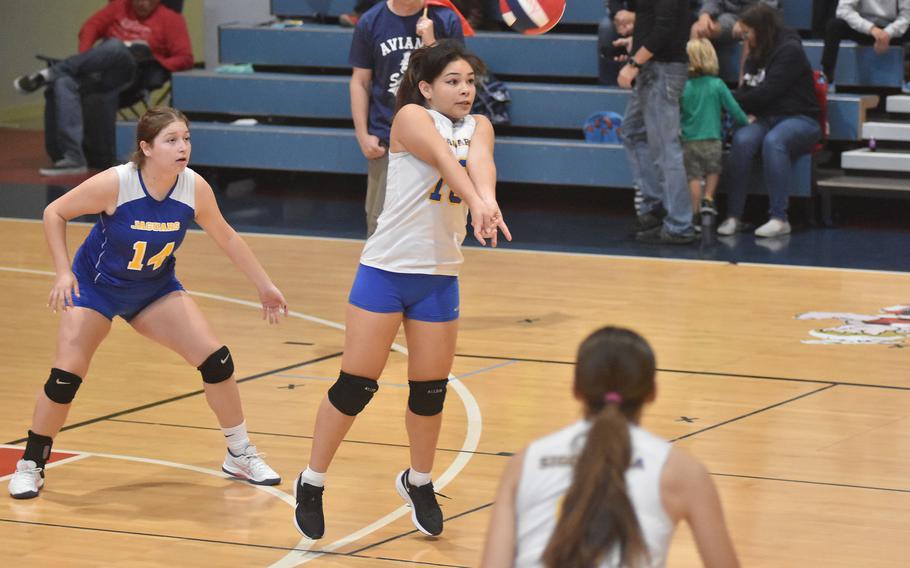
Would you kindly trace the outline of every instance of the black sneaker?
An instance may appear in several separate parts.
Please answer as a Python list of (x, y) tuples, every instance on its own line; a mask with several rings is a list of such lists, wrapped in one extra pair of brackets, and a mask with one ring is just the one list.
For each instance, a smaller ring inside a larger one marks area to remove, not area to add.
[(315, 540), (323, 537), (325, 528), (322, 500), (324, 487), (317, 487), (303, 482), (301, 474), (295, 481), (294, 493), (296, 502), (294, 522), (298, 531), (308, 538)]
[(16, 78), (13, 83), (14, 88), (19, 92), (25, 94), (31, 93), (45, 86), (47, 82), (44, 76), (40, 73), (36, 73), (29, 75), (23, 75)]
[(633, 227), (633, 232), (637, 233), (650, 230), (656, 227), (661, 226), (666, 213), (662, 208), (658, 208), (657, 210), (639, 215), (637, 217)]
[(443, 532), (443, 518), (441, 510), (437, 502), (432, 482), (419, 487), (412, 485), (408, 480), (409, 468), (397, 474), (396, 483), (396, 488), (401, 497), (412, 507), (412, 521), (419, 531), (429, 536), (437, 536)]
[(636, 240), (643, 243), (654, 244), (690, 244), (696, 241), (696, 236), (694, 232), (689, 234), (677, 234), (669, 233), (662, 225), (647, 231), (640, 232), (636, 234)]
[(700, 209), (702, 213), (707, 213), (715, 215), (718, 213), (716, 207), (714, 200), (705, 198), (701, 200)]

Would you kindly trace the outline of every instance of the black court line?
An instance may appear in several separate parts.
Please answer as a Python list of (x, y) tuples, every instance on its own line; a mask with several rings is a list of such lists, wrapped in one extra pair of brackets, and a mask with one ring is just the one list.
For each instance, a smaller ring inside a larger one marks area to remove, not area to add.
[(763, 476), (758, 476), (739, 474), (711, 473), (711, 475), (722, 477), (741, 478), (750, 479), (802, 484), (828, 486), (842, 488), (849, 488), (867, 490), (871, 490), (887, 492), (910, 493), (910, 489), (904, 489), (881, 487), (842, 483), (826, 482), (782, 478)]
[[(110, 421), (116, 422), (193, 429), (203, 430), (220, 431), (221, 428), (196, 426), (190, 425), (136, 420), (111, 418)], [(511, 452), (494, 452), (472, 451), (470, 452), (459, 449), (445, 448), (436, 448), (436, 451), (500, 457), (509, 457), (515, 454)], [(408, 444), (399, 444), (359, 440), (342, 439), (343, 444), (344, 443), (402, 448), (406, 449), (410, 447)], [(249, 433), (259, 435), (300, 439), (312, 439), (312, 436), (250, 430)]]
[(816, 394), (837, 386), (836, 384), (830, 384), (826, 386), (791, 398), (759, 409), (747, 413), (724, 421), (695, 431), (675, 438), (670, 439), (670, 442), (676, 442), (726, 425), (767, 411)]
[[(405, 537), (419, 532), (417, 529), (414, 529), (395, 536), (387, 538), (377, 542), (358, 549), (347, 554), (354, 556), (367, 550)], [(444, 519), (444, 522), (448, 522), (468, 515), (492, 506), (494, 502), (490, 502), (485, 504), (463, 512), (448, 518)]]
[[(191, 392), (124, 410), (65, 426), (61, 430), (61, 432), (81, 427), (136, 412), (178, 401), (204, 393), (204, 388)], [(334, 358), (342, 355), (342, 351), (331, 354), (315, 358), (310, 360), (271, 370), (240, 379), (235, 381), (239, 384), (277, 373)], [(14, 445), (26, 442), (28, 438), (26, 437), (5, 443), (9, 445)]]
[[(910, 391), (910, 386), (887, 385), (830, 380), (758, 375), (712, 371), (673, 369), (658, 368), (657, 371), (665, 373), (700, 375), (722, 377), (741, 378), (817, 384), (843, 386), (873, 388), (906, 391)], [(512, 360), (518, 362), (527, 362), (575, 366), (575, 361), (569, 361), (512, 357), (466, 354), (456, 354), (456, 357), (502, 360)]]
[(213, 544), (233, 546), (290, 552), (312, 553), (314, 555), (327, 555), (339, 557), (354, 557), (364, 559), (389, 561), (409, 565), (433, 566), (447, 568), (469, 568), (468, 566), (391, 558), (379, 556), (359, 555), (355, 553), (341, 553), (330, 551), (313, 550), (260, 544), (173, 535), (81, 526), (0, 518), (0, 522), (45, 527), (124, 535)]

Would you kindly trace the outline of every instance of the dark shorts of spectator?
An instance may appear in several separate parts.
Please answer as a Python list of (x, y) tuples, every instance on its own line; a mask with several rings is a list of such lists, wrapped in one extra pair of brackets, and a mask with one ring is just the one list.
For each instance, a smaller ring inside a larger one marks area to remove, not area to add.
[(713, 174), (720, 174), (722, 170), (722, 140), (693, 140), (683, 142), (684, 163), (688, 181), (700, 179)]

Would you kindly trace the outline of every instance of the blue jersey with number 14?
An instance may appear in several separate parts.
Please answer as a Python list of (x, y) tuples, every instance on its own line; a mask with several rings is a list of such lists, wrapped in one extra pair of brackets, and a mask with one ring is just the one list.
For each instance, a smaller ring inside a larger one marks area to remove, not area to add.
[(174, 253), (184, 240), (187, 226), (195, 217), (195, 174), (189, 167), (183, 170), (165, 198), (159, 201), (148, 194), (139, 169), (132, 162), (114, 168), (119, 178), (119, 193), (117, 207), (113, 215), (103, 213), (76, 254), (73, 265), (74, 272), (80, 280), (120, 287), (157, 283), (173, 275), (175, 263)]

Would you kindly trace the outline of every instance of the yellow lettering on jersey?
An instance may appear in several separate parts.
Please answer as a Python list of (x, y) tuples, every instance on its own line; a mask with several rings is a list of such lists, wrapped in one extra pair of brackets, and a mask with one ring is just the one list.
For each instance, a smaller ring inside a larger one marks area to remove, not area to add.
[[(147, 249), (147, 241), (135, 241), (133, 247), (134, 251), (134, 255), (127, 267), (130, 270), (141, 271), (144, 266), (143, 260)], [(175, 242), (168, 242), (160, 252), (148, 259), (148, 264), (153, 265), (153, 270), (157, 270), (164, 262), (173, 251), (175, 247)]]
[(135, 230), (155, 232), (172, 232), (179, 231), (181, 227), (181, 223), (179, 221), (175, 222), (165, 222), (167, 223), (135, 220), (134, 221), (130, 228)]

